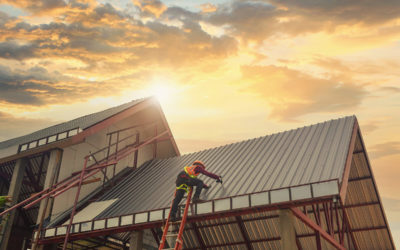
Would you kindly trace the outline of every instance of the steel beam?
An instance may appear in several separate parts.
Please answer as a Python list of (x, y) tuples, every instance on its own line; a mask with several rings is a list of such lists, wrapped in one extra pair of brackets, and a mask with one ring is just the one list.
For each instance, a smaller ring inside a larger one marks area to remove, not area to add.
[(357, 120), (355, 120), (354, 123), (352, 132), (349, 146), (345, 165), (342, 177), (342, 182), (339, 193), (341, 198), (343, 202), (343, 204), (346, 199), (347, 189), (350, 172), (351, 167), (352, 163), (354, 149), (357, 136), (357, 132), (359, 128)]
[(150, 228), (152, 229), (150, 230), (155, 240), (157, 245), (159, 246), (160, 244), (160, 240), (157, 233), (154, 228)]
[(307, 225), (315, 231), (317, 232), (325, 239), (331, 244), (338, 249), (343, 250), (345, 250), (344, 246), (339, 243), (330, 235), (318, 225), (313, 222), (313, 221), (297, 208), (296, 207), (292, 207), (291, 210), (296, 217)]
[(198, 242), (201, 247), (201, 249), (205, 249), (206, 247), (204, 242), (201, 236), (198, 226), (197, 227), (196, 223), (192, 223), (190, 224), (192, 228), (193, 229), (196, 236), (196, 238)]
[(250, 239), (248, 234), (245, 228), (244, 223), (241, 217), (242, 216), (237, 216), (235, 217), (237, 222), (243, 238), (246, 244), (248, 250), (252, 250), (253, 249), (251, 243), (250, 244)]

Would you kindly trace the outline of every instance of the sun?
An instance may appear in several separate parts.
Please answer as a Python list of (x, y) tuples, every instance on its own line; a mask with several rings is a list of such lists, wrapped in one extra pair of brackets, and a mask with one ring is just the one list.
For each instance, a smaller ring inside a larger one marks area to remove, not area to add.
[(178, 91), (178, 89), (176, 85), (172, 83), (169, 79), (163, 78), (154, 78), (148, 90), (149, 94), (156, 97), (160, 103), (164, 103), (164, 104), (172, 101), (175, 97)]

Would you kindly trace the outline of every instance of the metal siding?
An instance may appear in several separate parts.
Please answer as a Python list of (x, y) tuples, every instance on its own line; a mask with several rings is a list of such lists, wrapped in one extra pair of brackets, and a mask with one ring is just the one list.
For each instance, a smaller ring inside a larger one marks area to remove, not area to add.
[[(336, 162), (334, 157), (329, 157), (330, 154), (337, 155), (345, 155), (349, 144), (351, 131), (355, 120), (355, 117), (347, 117), (310, 126), (244, 141), (168, 159), (156, 159), (146, 163), (103, 196), (100, 200), (119, 198), (119, 200), (97, 218), (108, 217), (161, 208), (170, 206), (174, 193), (176, 175), (187, 165), (198, 159), (206, 163), (208, 171), (218, 174), (223, 176), (223, 185), (216, 184), (211, 178), (199, 177), (207, 183), (214, 186), (209, 190), (204, 190), (203, 195), (209, 200), (302, 184), (312, 181), (322, 181), (330, 179), (340, 179), (342, 170), (333, 171), (327, 167), (323, 168), (323, 164), (335, 168), (344, 168), (345, 158)], [(347, 135), (341, 138), (342, 133)]]

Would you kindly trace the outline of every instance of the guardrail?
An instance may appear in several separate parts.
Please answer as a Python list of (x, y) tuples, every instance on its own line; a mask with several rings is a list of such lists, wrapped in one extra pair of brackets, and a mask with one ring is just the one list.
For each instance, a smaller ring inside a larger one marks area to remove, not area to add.
[[(193, 216), (197, 215), (201, 216), (209, 214), (255, 207), (272, 205), (291, 202), (314, 199), (325, 197), (337, 197), (339, 194), (339, 179), (334, 179), (325, 181), (306, 184), (253, 193), (222, 198), (217, 199), (191, 205), (188, 216)], [(72, 225), (70, 233), (73, 234), (85, 233), (93, 231), (150, 223), (166, 220), (169, 213), (169, 207), (160, 209), (139, 212), (132, 214), (116, 216), (117, 217), (104, 218), (74, 223)], [(66, 235), (67, 225), (56, 226), (42, 231), (41, 238), (42, 239)]]

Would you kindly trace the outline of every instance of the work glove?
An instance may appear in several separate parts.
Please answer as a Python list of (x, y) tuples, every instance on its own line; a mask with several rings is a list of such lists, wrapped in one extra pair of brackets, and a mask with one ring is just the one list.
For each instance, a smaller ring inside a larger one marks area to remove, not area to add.
[(206, 189), (212, 188), (211, 187), (211, 185), (207, 185), (205, 183), (203, 188)]

